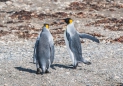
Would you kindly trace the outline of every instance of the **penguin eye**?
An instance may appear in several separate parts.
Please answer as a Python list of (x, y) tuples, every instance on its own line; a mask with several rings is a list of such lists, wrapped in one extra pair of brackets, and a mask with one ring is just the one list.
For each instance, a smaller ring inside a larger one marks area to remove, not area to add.
[(70, 18), (69, 23), (72, 23), (74, 21), (71, 19)]

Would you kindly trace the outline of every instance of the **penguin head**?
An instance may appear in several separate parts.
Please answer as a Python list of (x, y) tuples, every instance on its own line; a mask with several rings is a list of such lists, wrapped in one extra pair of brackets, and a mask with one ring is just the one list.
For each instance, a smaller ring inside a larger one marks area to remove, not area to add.
[(48, 30), (49, 28), (49, 24), (47, 24), (45, 23), (43, 27), (47, 28)]
[(70, 24), (74, 21), (70, 18), (65, 18), (67, 19), (62, 19), (68, 24)]

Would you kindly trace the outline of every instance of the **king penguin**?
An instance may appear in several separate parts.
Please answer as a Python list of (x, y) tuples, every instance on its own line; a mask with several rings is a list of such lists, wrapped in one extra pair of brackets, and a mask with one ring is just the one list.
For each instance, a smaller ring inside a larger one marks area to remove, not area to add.
[(89, 65), (92, 63), (86, 60), (82, 57), (82, 50), (81, 45), (80, 38), (87, 38), (96, 42), (99, 43), (99, 40), (93, 36), (92, 36), (88, 34), (83, 34), (85, 33), (82, 34), (76, 31), (76, 29), (75, 29), (73, 20), (70, 18), (65, 18), (67, 19), (62, 19), (67, 23), (67, 27), (64, 33), (65, 45), (66, 43), (67, 48), (73, 63), (73, 68), (76, 69), (76, 66), (77, 68), (79, 62), (83, 62), (85, 64)]
[[(42, 27), (42, 31), (38, 37), (36, 41), (35, 48), (35, 52), (36, 62), (37, 72), (35, 73), (40, 74), (41, 73), (42, 74), (50, 72), (48, 70), (53, 62), (54, 60), (54, 51), (55, 53), (54, 47), (54, 43), (53, 38), (49, 30), (49, 24), (44, 24), (43, 29)], [(40, 71), (42, 70), (42, 72)], [(40, 69), (41, 67), (41, 70)]]

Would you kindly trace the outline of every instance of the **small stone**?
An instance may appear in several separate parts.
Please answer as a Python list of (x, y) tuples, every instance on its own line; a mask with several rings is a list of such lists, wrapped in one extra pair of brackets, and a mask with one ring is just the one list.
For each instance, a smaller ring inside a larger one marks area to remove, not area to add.
[(69, 75), (70, 73), (71, 72), (67, 72), (65, 73)]
[(6, 84), (4, 84), (4, 86), (9, 86)]
[(20, 8), (20, 4), (16, 3), (13, 3), (13, 6), (17, 8)]
[(6, 7), (6, 4), (4, 3), (0, 3), (0, 9), (3, 9), (1, 8)]
[(102, 43), (106, 43), (105, 39), (104, 41), (103, 39)]
[(8, 5), (12, 5), (12, 2), (10, 1), (6, 1), (7, 6)]
[(114, 78), (115, 79), (120, 79), (120, 77), (115, 75)]
[(35, 9), (39, 11), (43, 9), (41, 7), (37, 7), (37, 8)]
[(78, 20), (75, 22), (80, 23), (80, 21)]

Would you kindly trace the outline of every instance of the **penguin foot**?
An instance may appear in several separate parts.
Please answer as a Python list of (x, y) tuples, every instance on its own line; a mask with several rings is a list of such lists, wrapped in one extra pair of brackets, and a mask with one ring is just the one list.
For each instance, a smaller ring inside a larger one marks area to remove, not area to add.
[(47, 69), (45, 72), (46, 73), (50, 73)]
[(45, 74), (43, 73), (45, 72), (41, 72), (41, 75)]
[(76, 69), (78, 65), (78, 63), (75, 65), (73, 65), (73, 69)]
[(41, 72), (41, 75), (51, 73), (49, 71), (47, 72), (43, 73), (45, 72)]
[(40, 74), (41, 73), (40, 68), (37, 68), (36, 74)]
[(92, 63), (88, 61), (86, 62), (83, 63), (89, 65)]
[(78, 67), (74, 66), (73, 65), (73, 69), (76, 69)]

